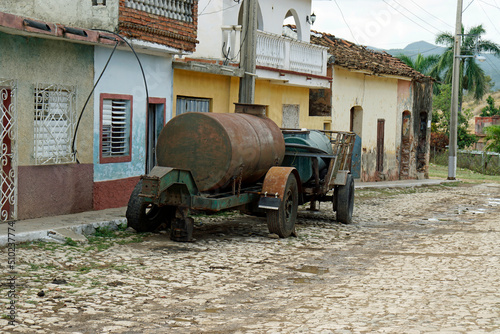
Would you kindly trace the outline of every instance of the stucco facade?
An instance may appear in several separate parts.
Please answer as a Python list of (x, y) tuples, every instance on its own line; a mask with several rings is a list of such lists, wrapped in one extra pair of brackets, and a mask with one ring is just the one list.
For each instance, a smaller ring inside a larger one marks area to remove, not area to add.
[(93, 46), (60, 41), (14, 35), (0, 31), (0, 48), (2, 52), (0, 59), (1, 78), (15, 79), (17, 85), (15, 92), (17, 102), (13, 111), (17, 126), (17, 131), (14, 144), (17, 170), (15, 176), (17, 180), (16, 198), (17, 212), (16, 218), (21, 219), (67, 213), (92, 209), (92, 161), (93, 147), (92, 142), (93, 108), (90, 104), (81, 119), (76, 142), (77, 156), (79, 163), (47, 164), (36, 161), (35, 143), (34, 98), (35, 85), (56, 85), (72, 87), (74, 94), (74, 104), (71, 114), (77, 118), (93, 85)]
[[(94, 108), (93, 154), (94, 170), (94, 208), (99, 209), (110, 207), (117, 207), (126, 205), (129, 196), (140, 176), (146, 173), (146, 147), (147, 115), (146, 90), (138, 61), (131, 52), (123, 51), (116, 51), (105, 73), (95, 91)], [(131, 155), (130, 161), (124, 162), (103, 162), (100, 156), (100, 123), (101, 101), (100, 96), (104, 94), (132, 96)], [(164, 100), (163, 113), (163, 124), (172, 117), (172, 91), (173, 81), (172, 58), (169, 54), (162, 57), (140, 54), (139, 56), (146, 77), (149, 99)], [(95, 80), (97, 80), (111, 53), (111, 49), (102, 47), (95, 47)]]

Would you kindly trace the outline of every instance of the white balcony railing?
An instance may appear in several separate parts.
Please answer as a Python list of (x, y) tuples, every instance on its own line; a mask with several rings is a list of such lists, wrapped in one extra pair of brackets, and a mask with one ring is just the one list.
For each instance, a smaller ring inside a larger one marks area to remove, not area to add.
[[(257, 31), (256, 60), (257, 65), (303, 73), (319, 75), (326, 75), (327, 57), (327, 48), (296, 40), (286, 37), (261, 31)], [(222, 26), (223, 50), (223, 57), (234, 62), (239, 62), (240, 55), (241, 35), (241, 26)]]

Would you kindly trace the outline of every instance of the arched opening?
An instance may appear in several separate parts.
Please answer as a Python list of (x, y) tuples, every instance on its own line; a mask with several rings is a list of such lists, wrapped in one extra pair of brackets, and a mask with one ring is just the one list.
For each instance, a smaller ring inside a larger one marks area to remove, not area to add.
[[(263, 31), (264, 29), (263, 18), (260, 6), (257, 2), (257, 29)], [(243, 7), (244, 2), (241, 3), (240, 8), (238, 16), (238, 25), (240, 25), (240, 27), (243, 23), (243, 17), (244, 5)]]
[(411, 144), (410, 140), (411, 130), (411, 112), (407, 110), (402, 113), (402, 122), (401, 141), (400, 164), (400, 179), (406, 179), (410, 177), (410, 158)]
[(282, 35), (291, 38), (299, 40), (302, 40), (300, 21), (297, 13), (294, 9), (290, 9), (286, 14), (283, 22), (283, 26)]

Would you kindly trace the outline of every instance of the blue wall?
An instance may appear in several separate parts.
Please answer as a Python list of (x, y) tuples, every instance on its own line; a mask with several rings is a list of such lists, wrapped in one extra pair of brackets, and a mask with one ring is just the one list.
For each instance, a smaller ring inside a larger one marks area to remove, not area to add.
[[(142, 74), (138, 63), (133, 53), (128, 51), (120, 51), (116, 50), (94, 93), (94, 182), (106, 181), (138, 176), (145, 173), (146, 149), (146, 94)], [(132, 138), (132, 161), (123, 163), (111, 163), (101, 164), (99, 160), (100, 128), (100, 93), (133, 95)], [(166, 121), (172, 117), (173, 76), (171, 55), (155, 56), (138, 54), (146, 75), (149, 93), (149, 97), (166, 98)], [(95, 47), (95, 74), (94, 82), (97, 80), (113, 49), (100, 47)]]

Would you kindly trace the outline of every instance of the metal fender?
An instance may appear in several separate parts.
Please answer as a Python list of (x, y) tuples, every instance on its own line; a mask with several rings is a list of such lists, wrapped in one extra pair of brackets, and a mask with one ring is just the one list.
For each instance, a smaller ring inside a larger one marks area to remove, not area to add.
[(293, 167), (271, 167), (265, 177), (261, 193), (261, 197), (259, 201), (259, 208), (263, 209), (278, 210), (284, 195), (287, 182), (290, 175), (292, 174), (296, 177), (299, 190), (299, 195), (302, 191), (302, 187), (298, 171)]

